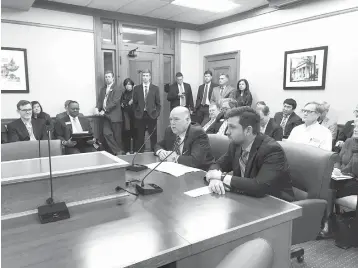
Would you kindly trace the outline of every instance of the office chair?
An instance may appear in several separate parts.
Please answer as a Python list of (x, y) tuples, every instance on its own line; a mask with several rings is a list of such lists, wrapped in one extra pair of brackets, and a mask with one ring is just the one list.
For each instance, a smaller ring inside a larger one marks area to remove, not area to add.
[(265, 240), (261, 238), (258, 238), (247, 242), (239, 246), (229, 253), (219, 264), (216, 268), (238, 268), (242, 267), (249, 268), (272, 268), (274, 257), (274, 253), (272, 248), (269, 243)]
[(218, 159), (224, 154), (228, 151), (228, 146), (229, 148), (230, 141), (227, 136), (216, 134), (208, 134), (209, 140), (210, 145), (212, 150), (213, 155), (216, 160)]

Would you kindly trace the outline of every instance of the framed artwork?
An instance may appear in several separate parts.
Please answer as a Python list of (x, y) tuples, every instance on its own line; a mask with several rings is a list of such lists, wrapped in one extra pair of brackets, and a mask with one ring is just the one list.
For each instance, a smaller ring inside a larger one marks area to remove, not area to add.
[(299, 50), (289, 51), (285, 51), (284, 64), (284, 79), (283, 86), (285, 90), (295, 90), (299, 89), (310, 90), (320, 90), (325, 89), (326, 74), (326, 70), (328, 50), (328, 46), (321, 46), (323, 47), (318, 47)]
[(1, 93), (29, 93), (28, 67), (27, 64), (27, 53), (26, 49), (18, 48), (2, 47), (1, 50)]

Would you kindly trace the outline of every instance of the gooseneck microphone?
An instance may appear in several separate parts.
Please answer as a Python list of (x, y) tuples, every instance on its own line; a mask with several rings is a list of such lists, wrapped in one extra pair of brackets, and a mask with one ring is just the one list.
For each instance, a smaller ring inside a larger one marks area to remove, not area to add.
[(153, 130), (141, 146), (137, 151), (134, 156), (133, 158), (130, 166), (126, 167), (126, 170), (134, 171), (136, 172), (144, 170), (148, 168), (147, 166), (139, 164), (134, 164), (135, 159), (138, 154), (144, 146), (146, 143), (156, 131), (157, 127), (157, 124), (156, 124)]
[(170, 153), (162, 160), (151, 170), (146, 174), (140, 182), (136, 184), (136, 189), (139, 194), (144, 195), (148, 195), (163, 192), (163, 189), (154, 183), (144, 184), (145, 179), (160, 165), (171, 155), (182, 145), (185, 139), (182, 140), (180, 144), (173, 148), (173, 151)]

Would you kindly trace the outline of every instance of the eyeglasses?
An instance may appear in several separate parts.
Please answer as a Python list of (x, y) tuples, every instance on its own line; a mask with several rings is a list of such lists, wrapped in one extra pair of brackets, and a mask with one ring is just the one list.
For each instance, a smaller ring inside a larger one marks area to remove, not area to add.
[(31, 109), (21, 109), (23, 110), (20, 109), (21, 112), (31, 112), (33, 110)]
[(304, 114), (305, 113), (311, 114), (317, 112), (315, 111), (303, 109), (300, 111)]

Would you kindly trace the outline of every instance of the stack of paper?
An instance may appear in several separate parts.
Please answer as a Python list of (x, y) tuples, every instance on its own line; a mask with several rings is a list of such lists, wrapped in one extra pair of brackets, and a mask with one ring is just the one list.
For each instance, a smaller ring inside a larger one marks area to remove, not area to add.
[(354, 177), (347, 175), (339, 175), (339, 176), (332, 174), (332, 179), (337, 180), (346, 180), (351, 179)]
[(157, 163), (148, 164), (147, 167), (151, 169), (155, 168), (157, 172), (158, 171), (170, 174), (176, 177), (182, 176), (183, 175), (187, 173), (193, 172), (202, 171), (202, 170), (195, 168), (190, 167), (176, 163), (170, 162), (162, 162), (156, 169), (155, 167), (157, 166), (159, 162), (155, 162)]

